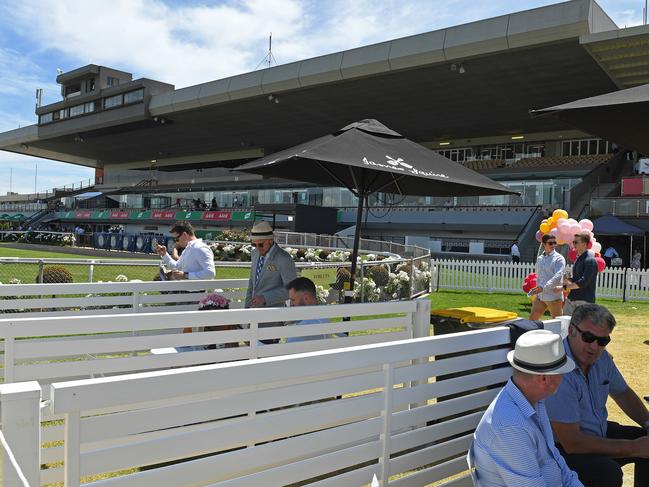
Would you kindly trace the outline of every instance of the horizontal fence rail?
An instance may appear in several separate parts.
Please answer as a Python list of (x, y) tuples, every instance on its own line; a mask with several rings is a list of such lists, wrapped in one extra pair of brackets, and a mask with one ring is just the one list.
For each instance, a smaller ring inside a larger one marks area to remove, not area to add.
[(0, 318), (6, 319), (10, 317), (26, 318), (34, 316), (72, 316), (134, 313), (150, 311), (160, 312), (171, 311), (192, 311), (197, 309), (199, 301), (209, 293), (216, 290), (229, 300), (232, 308), (243, 307), (248, 283), (248, 279), (222, 279), (220, 280), (190, 280), (147, 282), (68, 283), (60, 284), (30, 284), (0, 285)]
[[(510, 347), (509, 329), (499, 326), (492, 329), (306, 353), (289, 356), (66, 382), (42, 386), (34, 381), (0, 386), (2, 426), (27, 479), (40, 478), (41, 484), (65, 480), (66, 487), (78, 486), (82, 482), (113, 486), (145, 486), (212, 485), (219, 487), (266, 485), (353, 486), (368, 485), (375, 474), (383, 486), (420, 486), (442, 480), (447, 486), (469, 486), (465, 456), (482, 413), (511, 373), (505, 357)], [(558, 332), (562, 323), (551, 319), (545, 327)], [(38, 423), (53, 417), (62, 418), (62, 423)], [(22, 404), (21, 408), (5, 408), (5, 404)], [(49, 400), (40, 407), (47, 388)], [(47, 442), (60, 441), (53, 448)], [(37, 421), (28, 421), (37, 412)]]
[[(468, 261), (433, 259), (431, 267), (431, 285), (433, 289), (467, 290), (508, 293), (523, 293), (522, 288), (525, 277), (529, 274), (535, 272), (535, 265), (531, 263), (520, 263), (485, 261)], [(649, 269), (607, 268), (602, 272), (598, 273), (597, 279), (596, 296), (600, 298), (620, 299), (626, 301), (649, 301)], [(566, 265), (566, 271), (572, 274), (572, 265)]]

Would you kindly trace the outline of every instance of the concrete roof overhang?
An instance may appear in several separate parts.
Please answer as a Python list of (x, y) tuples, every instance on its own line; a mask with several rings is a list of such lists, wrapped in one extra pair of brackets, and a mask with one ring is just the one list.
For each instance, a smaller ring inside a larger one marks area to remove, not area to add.
[(32, 126), (0, 135), (0, 149), (97, 167), (115, 164), (130, 168), (149, 168), (153, 160), (158, 167), (179, 164), (182, 159), (190, 159), (196, 164), (215, 163), (249, 157), (251, 149), (266, 154), (337, 130), (350, 122), (373, 117), (411, 139), (422, 143), (459, 139), (469, 143), (472, 138), (570, 129), (563, 122), (548, 118), (529, 118), (528, 109), (550, 106), (615, 90), (613, 81), (580, 42), (580, 36), (618, 28), (593, 0), (577, 0), (328, 55), (172, 91), (151, 97), (146, 118), (97, 128), (90, 125), (72, 134), (63, 127), (72, 121), (59, 122), (63, 133), (42, 138)]

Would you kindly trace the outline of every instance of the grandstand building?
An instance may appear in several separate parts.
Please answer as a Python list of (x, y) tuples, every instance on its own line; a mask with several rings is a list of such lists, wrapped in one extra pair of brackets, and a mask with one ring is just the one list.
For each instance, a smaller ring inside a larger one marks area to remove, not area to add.
[[(59, 191), (50, 196), (65, 205), (56, 212), (41, 212), (38, 217), (74, 226), (80, 222), (101, 229), (119, 223), (134, 231), (166, 231), (171, 221), (186, 214), (204, 232), (216, 227), (245, 225), (256, 205), (310, 205), (340, 208), (337, 225), (344, 232), (354, 223), (355, 198), (345, 189), (319, 187), (230, 171), (242, 163), (337, 130), (356, 119), (375, 118), (402, 134), (519, 192), (520, 196), (456, 198), (374, 196), (363, 230), (364, 236), (399, 241), (407, 239), (441, 252), (505, 253), (515, 237), (532, 253), (534, 230), (550, 208), (565, 207), (575, 218), (589, 215), (591, 198), (620, 196), (620, 179), (632, 173), (634, 155), (614, 142), (594, 137), (551, 117), (530, 117), (530, 111), (649, 82), (649, 27), (619, 28), (594, 0), (575, 0), (276, 66), (179, 89), (170, 84), (143, 78), (134, 80), (130, 73), (92, 64), (57, 76), (63, 100), (36, 109), (36, 124), (0, 134), (0, 149), (95, 168), (97, 178), (91, 190), (102, 194), (100, 199)], [(0, 197), (0, 209), (6, 209), (37, 196), (9, 195)], [(278, 225), (290, 228), (292, 217), (277, 215)], [(640, 220), (648, 215), (648, 210), (633, 216)]]

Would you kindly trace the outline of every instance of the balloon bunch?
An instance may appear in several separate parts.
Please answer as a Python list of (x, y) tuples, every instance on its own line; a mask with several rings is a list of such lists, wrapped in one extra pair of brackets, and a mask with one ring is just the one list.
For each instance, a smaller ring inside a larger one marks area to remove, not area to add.
[(522, 288), (524, 292), (528, 293), (530, 290), (536, 287), (536, 273), (531, 273), (526, 276), (526, 277)]
[(543, 236), (548, 233), (556, 237), (558, 245), (566, 244), (570, 246), (568, 253), (568, 260), (573, 264), (577, 257), (577, 252), (573, 245), (573, 236), (578, 234), (590, 236), (590, 240), (588, 247), (594, 254), (598, 264), (598, 269), (601, 273), (605, 268), (606, 264), (600, 254), (602, 248), (600, 243), (596, 239), (593, 232), (593, 222), (588, 219), (583, 219), (579, 221), (568, 217), (568, 211), (561, 209), (556, 209), (550, 217), (542, 221), (536, 234), (536, 240), (540, 243)]

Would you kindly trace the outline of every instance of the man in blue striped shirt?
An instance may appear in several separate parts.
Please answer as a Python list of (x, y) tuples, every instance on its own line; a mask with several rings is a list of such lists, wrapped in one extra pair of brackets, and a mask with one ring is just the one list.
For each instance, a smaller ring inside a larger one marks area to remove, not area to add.
[(473, 444), (469, 452), (469, 463), (476, 467), (474, 474), (480, 487), (514, 486), (519, 487), (583, 487), (576, 473), (570, 470), (556, 447), (544, 402), (545, 398), (555, 393), (561, 382), (562, 375), (574, 369), (574, 363), (566, 354), (560, 336), (547, 330), (533, 330), (522, 335), (516, 342), (515, 350), (508, 353), (508, 360), (514, 369), (512, 377), (488, 408), (475, 431)]

